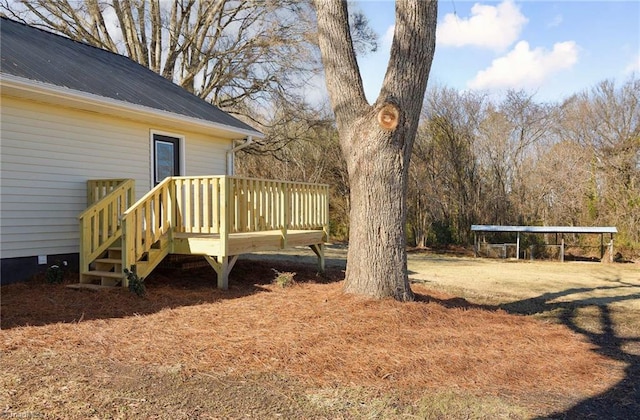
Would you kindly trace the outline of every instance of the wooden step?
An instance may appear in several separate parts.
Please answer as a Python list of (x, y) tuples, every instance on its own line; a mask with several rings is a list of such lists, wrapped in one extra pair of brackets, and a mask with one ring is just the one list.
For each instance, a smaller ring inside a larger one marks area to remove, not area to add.
[(120, 247), (111, 247), (107, 249), (106, 256), (107, 259), (121, 259), (122, 255), (122, 248)]
[(110, 290), (116, 290), (118, 289), (113, 286), (106, 286), (94, 284), (84, 283), (80, 283), (76, 284), (72, 284), (66, 285), (67, 288), (76, 289), (91, 290), (95, 291)]
[(91, 270), (87, 272), (82, 273), (84, 274), (82, 275), (88, 275), (98, 277), (107, 277), (120, 279), (124, 278), (124, 273), (122, 273), (107, 271)]
[(121, 264), (122, 260), (121, 259), (111, 258), (98, 258), (100, 259), (96, 259), (95, 262), (100, 263), (117, 264)]

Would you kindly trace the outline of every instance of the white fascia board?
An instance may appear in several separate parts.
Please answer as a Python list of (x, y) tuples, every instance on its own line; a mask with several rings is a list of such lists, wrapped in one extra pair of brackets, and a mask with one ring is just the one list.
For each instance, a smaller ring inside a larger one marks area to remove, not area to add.
[(176, 124), (186, 126), (193, 130), (235, 139), (249, 136), (262, 139), (266, 136), (256, 130), (248, 130), (208, 121), (179, 114), (117, 100), (85, 92), (7, 74), (2, 74), (0, 78), (0, 88), (3, 94), (27, 98), (37, 101), (52, 103), (119, 116), (124, 118), (143, 121)]

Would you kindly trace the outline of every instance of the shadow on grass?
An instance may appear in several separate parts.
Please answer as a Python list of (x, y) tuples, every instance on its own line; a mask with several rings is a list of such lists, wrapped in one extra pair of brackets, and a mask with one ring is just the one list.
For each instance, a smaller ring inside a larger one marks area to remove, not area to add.
[[(592, 297), (565, 302), (557, 302), (556, 299), (587, 292), (607, 290), (617, 290), (623, 294), (627, 288), (638, 288), (637, 284), (631, 284), (612, 279), (612, 285), (589, 288), (574, 288), (555, 293), (546, 293), (539, 296), (496, 306), (473, 304), (462, 298), (438, 299), (428, 296), (419, 296), (420, 300), (435, 302), (450, 308), (478, 308), (488, 310), (502, 309), (509, 313), (523, 315), (546, 314), (554, 314), (558, 321), (573, 331), (580, 334), (594, 345), (594, 351), (612, 360), (626, 363), (625, 377), (619, 382), (604, 393), (582, 401), (565, 411), (555, 413), (538, 419), (638, 419), (640, 411), (640, 337), (621, 336), (617, 331), (610, 307), (611, 303), (640, 298), (640, 294), (634, 293), (620, 296)], [(598, 328), (587, 329), (579, 325), (579, 310), (589, 308), (597, 311)], [(624, 349), (634, 346), (638, 354), (634, 354)]]
[[(616, 285), (587, 288), (576, 288), (556, 293), (547, 293), (536, 298), (500, 305), (500, 308), (512, 313), (531, 314), (550, 312), (556, 312), (558, 320), (573, 331), (580, 334), (595, 346), (595, 351), (606, 357), (626, 364), (625, 377), (618, 383), (604, 393), (580, 402), (566, 411), (555, 413), (545, 418), (560, 419), (583, 419), (587, 418), (610, 419), (637, 419), (640, 412), (640, 355), (632, 354), (624, 350), (629, 344), (640, 343), (640, 337), (623, 337), (618, 333), (609, 307), (611, 303), (640, 298), (640, 294), (636, 293), (619, 296), (596, 297), (567, 302), (551, 302), (558, 298), (591, 291), (616, 289), (623, 293), (625, 288), (637, 288), (637, 285), (617, 281)], [(583, 308), (596, 308), (599, 328), (593, 330), (582, 327), (578, 322), (578, 311)]]
[[(144, 280), (147, 292), (146, 296), (141, 298), (123, 288), (118, 287), (101, 291), (69, 289), (63, 284), (48, 284), (42, 275), (27, 282), (2, 286), (2, 304), (0, 308), (0, 329), (7, 329), (25, 326), (39, 326), (57, 323), (74, 323), (97, 319), (119, 318), (152, 314), (167, 309), (213, 303), (226, 300), (240, 298), (258, 293), (270, 292), (266, 285), (273, 283), (279, 272), (288, 272), (295, 273), (294, 280), (299, 283), (310, 282), (323, 283), (343, 280), (344, 276), (342, 269), (328, 267), (325, 274), (318, 273), (315, 264), (307, 264), (288, 261), (260, 261), (239, 259), (230, 274), (228, 291), (216, 289), (217, 278), (214, 270), (210, 266), (185, 270), (164, 268), (158, 268)], [(78, 283), (78, 277), (76, 273), (67, 277), (65, 283)]]

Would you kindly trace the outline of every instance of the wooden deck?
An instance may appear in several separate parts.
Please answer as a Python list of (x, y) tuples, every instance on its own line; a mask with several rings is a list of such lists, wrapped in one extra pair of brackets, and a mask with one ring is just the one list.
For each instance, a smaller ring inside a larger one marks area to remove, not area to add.
[(122, 270), (128, 268), (142, 277), (147, 275), (169, 254), (203, 255), (218, 274), (218, 288), (228, 287), (228, 275), (239, 254), (301, 246), (309, 246), (317, 254), (319, 269), (324, 270), (324, 244), (328, 236), (328, 186), (315, 184), (221, 176), (216, 177), (174, 177), (166, 179), (135, 203), (131, 203), (133, 195), (133, 182), (129, 180), (96, 180), (88, 182), (88, 209), (79, 216), (81, 233), (80, 272), (81, 283), (98, 283), (105, 286), (128, 285)]

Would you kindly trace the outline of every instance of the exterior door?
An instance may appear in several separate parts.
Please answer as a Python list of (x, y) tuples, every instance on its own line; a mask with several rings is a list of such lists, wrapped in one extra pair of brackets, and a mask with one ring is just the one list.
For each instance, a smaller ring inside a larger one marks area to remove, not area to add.
[(153, 153), (154, 177), (153, 181), (155, 186), (168, 176), (180, 176), (180, 139), (178, 138), (163, 135), (155, 134), (153, 136)]

